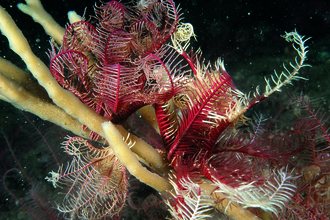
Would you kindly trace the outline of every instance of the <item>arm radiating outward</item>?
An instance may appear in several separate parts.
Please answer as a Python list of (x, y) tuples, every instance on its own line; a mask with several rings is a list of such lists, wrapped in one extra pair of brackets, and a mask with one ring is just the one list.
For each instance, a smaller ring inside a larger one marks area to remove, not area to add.
[[(53, 103), (44, 101), (33, 95), (28, 93), (15, 82), (9, 82), (7, 77), (1, 74), (1, 84), (3, 84), (0, 91), (4, 100), (8, 100), (19, 108), (35, 114), (44, 119), (59, 125), (68, 130), (70, 130), (76, 134), (83, 137), (88, 137), (88, 131), (82, 131), (82, 125), (88, 126), (88, 128), (105, 138), (101, 124), (108, 121), (99, 115), (82, 102), (72, 93), (62, 88), (57, 82), (50, 72), (48, 67), (33, 53), (26, 39), (20, 30), (16, 25), (9, 14), (1, 6), (0, 11), (0, 27), (2, 34), (6, 36), (9, 42), (11, 49), (21, 57), (26, 64), (28, 68), (38, 82), (47, 92)], [(131, 134), (131, 138), (136, 142), (135, 146), (131, 149), (130, 153), (140, 153), (138, 156), (157, 170), (167, 170), (162, 154), (158, 153), (155, 149), (139, 138)], [(0, 73), (8, 73), (12, 65), (8, 63), (0, 66)], [(129, 133), (118, 125), (122, 136), (126, 137)], [(154, 185), (153, 188), (163, 188), (163, 185), (159, 186)], [(153, 178), (163, 178), (153, 174)], [(16, 74), (24, 75), (17, 72), (14, 71)], [(140, 163), (135, 165), (143, 166)], [(146, 168), (144, 172), (149, 172)]]
[[(45, 179), (52, 182), (55, 187), (63, 185), (70, 189), (63, 200), (63, 204), (57, 207), (60, 212), (85, 219), (100, 219), (118, 214), (125, 204), (129, 185), (127, 171), (141, 181), (160, 192), (174, 219), (205, 219), (211, 216), (214, 208), (234, 219), (248, 220), (253, 219), (273, 219), (294, 196), (297, 189), (293, 179), (294, 174), (288, 162), (293, 154), (298, 154), (301, 149), (292, 149), (302, 143), (287, 141), (288, 152), (283, 152), (270, 145), (281, 144), (275, 137), (266, 136), (257, 124), (255, 131), (240, 130), (239, 125), (246, 125), (249, 119), (243, 114), (258, 103), (294, 80), (303, 79), (298, 72), (303, 67), (307, 52), (306, 40), (295, 31), (285, 34), (284, 39), (291, 43), (298, 54), (297, 60), (282, 72), (266, 79), (265, 92), (254, 91), (252, 98), (237, 89), (220, 59), (213, 65), (202, 62), (200, 51), (188, 52), (190, 38), (195, 37), (192, 25), (183, 23), (173, 0), (140, 1), (134, 6), (114, 1), (95, 6), (95, 15), (88, 20), (73, 12), (69, 13), (70, 24), (65, 30), (44, 9), (39, 0), (26, 0), (26, 4), (18, 4), (18, 8), (43, 26), (46, 33), (53, 39), (49, 53), (50, 63), (49, 67), (33, 53), (26, 38), (5, 9), (0, 6), (0, 31), (8, 39), (10, 48), (25, 62), (28, 71), (22, 70), (7, 60), (0, 58), (0, 98), (18, 108), (36, 115), (74, 133), (77, 137), (68, 137), (63, 145), (72, 160)], [(145, 141), (133, 134), (134, 129), (143, 129), (145, 124), (155, 129), (154, 135), (162, 138), (162, 148), (154, 145), (156, 138)], [(145, 119), (136, 128), (126, 129), (125, 121), (136, 112)], [(302, 142), (300, 130), (296, 129), (289, 134)], [(102, 147), (93, 147), (92, 141), (103, 143)], [(279, 157), (284, 163), (274, 163)]]

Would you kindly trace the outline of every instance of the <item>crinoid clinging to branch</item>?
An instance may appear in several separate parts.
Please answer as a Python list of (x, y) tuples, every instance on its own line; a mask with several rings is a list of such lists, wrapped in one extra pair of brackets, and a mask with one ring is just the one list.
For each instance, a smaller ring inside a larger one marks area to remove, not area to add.
[(88, 219), (100, 219), (106, 216), (117, 216), (125, 204), (127, 193), (127, 172), (125, 167), (116, 157), (109, 146), (102, 149), (95, 148), (85, 139), (78, 137), (68, 137), (66, 142), (63, 143), (66, 153), (72, 156), (72, 161), (65, 166), (61, 166), (58, 172), (51, 172), (51, 177), (45, 178), (53, 183), (54, 187), (60, 187), (67, 190), (62, 203), (58, 205), (58, 210), (64, 213), (64, 216), (75, 216)]

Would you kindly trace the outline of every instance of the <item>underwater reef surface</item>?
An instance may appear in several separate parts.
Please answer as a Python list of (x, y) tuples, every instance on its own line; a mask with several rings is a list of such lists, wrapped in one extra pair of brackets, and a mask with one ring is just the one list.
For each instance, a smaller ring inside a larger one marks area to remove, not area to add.
[[(325, 1), (277, 1), (271, 2), (265, 1), (252, 3), (248, 1), (212, 1), (190, 0), (175, 3), (182, 8), (183, 22), (188, 22), (193, 25), (197, 41), (192, 40), (191, 45), (195, 48), (200, 47), (206, 60), (213, 62), (220, 56), (224, 61), (226, 69), (231, 76), (238, 89), (244, 92), (253, 91), (257, 85), (265, 86), (264, 77), (273, 74), (274, 69), (279, 71), (283, 69), (282, 64), (290, 62), (295, 55), (290, 45), (280, 36), (295, 29), (300, 34), (311, 38), (307, 43), (309, 50), (307, 63), (313, 67), (301, 69), (300, 75), (308, 80), (295, 81), (293, 86), (286, 86), (281, 93), (276, 94), (247, 113), (250, 118), (256, 111), (263, 114), (265, 118), (275, 118), (277, 128), (284, 128), (289, 129), (292, 124), (288, 124), (295, 116), (287, 112), (292, 111), (286, 104), (291, 96), (297, 96), (302, 93), (319, 104), (323, 111), (329, 112), (330, 106), (330, 10), (330, 4)], [(16, 160), (8, 146), (9, 145), (19, 161), (32, 179), (38, 183), (40, 193), (56, 200), (57, 193), (44, 178), (50, 170), (56, 170), (56, 162), (48, 149), (46, 141), (51, 147), (58, 158), (65, 159), (63, 152), (59, 147), (67, 133), (62, 129), (43, 121), (28, 113), (21, 114), (20, 110), (0, 100), (0, 145), (0, 173), (2, 177), (12, 168), (17, 168)], [(46, 52), (50, 49), (49, 38), (38, 24), (34, 23), (31, 18), (16, 9), (16, 4), (23, 1), (2, 0), (0, 4), (12, 15), (31, 45), (33, 50), (45, 63), (50, 64)], [(66, 12), (72, 10), (81, 15), (86, 11), (86, 15), (93, 14), (93, 2), (85, 0), (79, 1), (68, 0), (64, 1), (42, 1), (45, 8), (64, 27), (67, 21)], [(29, 219), (30, 217), (26, 212), (8, 193), (3, 186), (0, 190), (0, 219)], [(29, 181), (14, 182), (20, 178), (18, 173), (12, 172), (6, 177), (12, 192), (29, 202), (29, 198), (25, 195), (29, 192)], [(10, 60), (17, 65), (24, 68), (24, 63), (9, 49), (7, 40), (1, 35), (0, 42), (0, 56)], [(128, 204), (123, 213), (123, 219), (146, 219), (148, 215), (138, 208), (133, 208)], [(144, 199), (151, 195), (157, 195), (154, 191), (146, 186), (143, 191), (134, 193)], [(166, 211), (161, 207), (157, 207), (162, 216), (167, 216)], [(132, 185), (136, 184), (133, 179)]]

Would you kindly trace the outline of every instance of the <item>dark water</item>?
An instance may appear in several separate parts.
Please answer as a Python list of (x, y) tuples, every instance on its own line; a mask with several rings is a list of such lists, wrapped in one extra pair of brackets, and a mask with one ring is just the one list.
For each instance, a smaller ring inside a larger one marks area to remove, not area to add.
[[(214, 61), (220, 56), (225, 62), (226, 69), (231, 76), (238, 89), (244, 92), (253, 91), (258, 84), (264, 89), (264, 77), (272, 74), (274, 69), (281, 71), (282, 63), (294, 62), (295, 54), (290, 44), (280, 37), (286, 32), (296, 30), (300, 34), (311, 38), (308, 42), (309, 50), (307, 63), (313, 68), (305, 68), (301, 71), (301, 75), (310, 80), (294, 82), (294, 86), (289, 86), (280, 94), (275, 95), (254, 110), (263, 113), (269, 118), (275, 116), (290, 96), (302, 93), (318, 101), (318, 106), (327, 111), (329, 107), (330, 90), (328, 89), (330, 84), (330, 2), (326, 1), (226, 1), (214, 1), (188, 0), (190, 1), (174, 2), (181, 7), (183, 21), (193, 24), (198, 41), (191, 43), (194, 48), (201, 47), (205, 60)], [(32, 177), (34, 182), (38, 182), (39, 191), (47, 194), (47, 198), (56, 197), (56, 193), (49, 184), (45, 182), (44, 178), (51, 169), (56, 170), (56, 165), (49, 151), (45, 150), (46, 146), (44, 142), (40, 137), (44, 136), (51, 145), (59, 145), (63, 139), (53, 137), (64, 137), (66, 132), (40, 120), (29, 114), (22, 115), (19, 110), (0, 100), (0, 123), (2, 135), (6, 136), (18, 160), (26, 169), (27, 174)], [(16, 9), (16, 4), (23, 1), (0, 0), (0, 5), (6, 8), (26, 36), (34, 52), (47, 64), (49, 63), (46, 53), (49, 48), (49, 37), (45, 35), (42, 28), (25, 15)], [(43, 1), (44, 6), (63, 27), (66, 23), (66, 11), (73, 10), (82, 15), (85, 9), (87, 15), (93, 14), (94, 1), (53, 0), (55, 1)], [(4, 188), (0, 188), (0, 219), (26, 219), (31, 218), (18, 203), (14, 201)], [(26, 203), (33, 201), (28, 195), (30, 189), (29, 183), (14, 170), (6, 176), (7, 183), (15, 194)], [(0, 137), (0, 173), (3, 177), (4, 173), (13, 168), (18, 168), (5, 139)], [(8, 49), (6, 38), (0, 35), (0, 56), (10, 60), (24, 69), (23, 61)], [(129, 209), (124, 215), (128, 219), (148, 219), (146, 212)], [(279, 127), (290, 129), (291, 124), (287, 121), (293, 117), (285, 115), (276, 122)], [(41, 136), (26, 118), (33, 121), (42, 134)], [(147, 189), (143, 198), (156, 193)], [(55, 153), (61, 157), (61, 150), (55, 149)], [(20, 178), (22, 182), (14, 182)]]

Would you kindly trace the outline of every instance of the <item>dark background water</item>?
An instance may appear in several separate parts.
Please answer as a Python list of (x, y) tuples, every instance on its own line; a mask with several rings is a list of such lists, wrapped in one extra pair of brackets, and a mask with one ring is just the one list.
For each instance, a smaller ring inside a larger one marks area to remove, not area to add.
[[(255, 110), (263, 113), (268, 117), (274, 116), (285, 101), (292, 95), (302, 93), (318, 100), (319, 106), (325, 110), (329, 109), (330, 89), (329, 91), (330, 80), (330, 1), (319, 1), (232, 1), (228, 0), (214, 1), (188, 0), (174, 3), (180, 6), (182, 14), (182, 22), (192, 23), (197, 37), (197, 42), (192, 41), (192, 46), (196, 48), (201, 47), (205, 60), (214, 61), (220, 56), (224, 60), (227, 71), (232, 77), (237, 87), (244, 92), (253, 91), (258, 84), (264, 89), (263, 77), (272, 74), (274, 68), (281, 72), (282, 64), (294, 61), (295, 54), (290, 44), (284, 41), (281, 35), (296, 29), (301, 34), (311, 38), (308, 43), (310, 51), (307, 62), (314, 67), (301, 70), (302, 75), (310, 80), (294, 82), (294, 86), (286, 88), (283, 93), (274, 96)], [(34, 23), (30, 17), (17, 10), (16, 4), (24, 1), (0, 0), (0, 5), (6, 8), (26, 36), (34, 52), (47, 64), (49, 63), (46, 53), (49, 48), (49, 38), (38, 24)], [(16, 108), (0, 100), (0, 127), (11, 140), (16, 139), (16, 145), (20, 151), (29, 153), (28, 147), (34, 148), (29, 143), (36, 135), (23, 135), (15, 136), (18, 130), (23, 129), (22, 124), (28, 123)], [(95, 1), (59, 0), (47, 1), (41, 1), (46, 9), (63, 27), (67, 22), (66, 12), (73, 10), (82, 15), (86, 9), (86, 15), (92, 15)], [(7, 41), (4, 36), (0, 36), (0, 56), (12, 61), (24, 69), (24, 64), (19, 57), (9, 50)], [(6, 142), (2, 138), (0, 142), (1, 173), (15, 165), (6, 147)], [(0, 212), (8, 211), (7, 203), (9, 199), (8, 195), (1, 188), (0, 195), (1, 199)], [(47, 157), (37, 163), (35, 155), (32, 159), (37, 164), (45, 167), (46, 172), (50, 169), (45, 162)], [(287, 120), (280, 118), (279, 123), (283, 123), (286, 127)], [(46, 173), (37, 177), (42, 180)], [(52, 141), (60, 143), (60, 139)], [(25, 140), (27, 145), (22, 144)]]
[[(240, 52), (246, 48), (270, 43), (276, 45), (280, 35), (287, 31), (291, 31), (297, 29), (301, 34), (313, 37), (314, 41), (326, 38), (329, 34), (330, 20), (330, 3), (327, 1), (290, 1), (283, 0), (279, 1), (234, 1), (227, 0), (215, 1), (190, 0), (186, 1), (175, 1), (176, 5), (180, 5), (183, 21), (188, 22), (193, 24), (198, 40), (197, 45), (202, 47), (203, 51), (211, 51), (211, 53), (205, 52), (206, 56), (212, 58), (220, 56), (222, 57), (227, 56), (234, 48)], [(63, 1), (60, 0), (42, 1), (44, 6), (56, 19), (63, 26), (67, 23), (66, 13), (70, 10), (74, 10), (81, 16), (86, 8), (86, 15), (92, 15), (95, 1), (89, 1), (85, 0), (79, 1), (67, 0)], [(15, 18), (20, 26), (27, 30), (26, 34), (29, 34), (28, 28), (33, 26), (28, 17), (20, 13), (16, 8), (16, 4), (24, 1), (17, 1), (1, 0), (1, 5), (6, 8)], [(30, 31), (31, 36), (38, 37), (39, 30)]]
[[(190, 0), (186, 1), (174, 1), (181, 9), (183, 21), (193, 24), (197, 38), (197, 42), (191, 42), (194, 48), (200, 47), (203, 52), (203, 57), (210, 61), (214, 61), (219, 57), (225, 60), (228, 72), (237, 80), (243, 77), (245, 82), (247, 77), (270, 75), (273, 69), (281, 66), (283, 55), (291, 53), (290, 46), (281, 37), (284, 33), (296, 30), (301, 34), (312, 38), (309, 42), (310, 49), (309, 62), (314, 65), (320, 62), (328, 62), (330, 58), (329, 38), (330, 34), (330, 1), (322, 1), (232, 1), (228, 0), (216, 1)], [(49, 62), (45, 53), (49, 47), (48, 41), (49, 37), (45, 35), (41, 27), (33, 23), (30, 17), (23, 14), (16, 9), (16, 4), (24, 1), (17, 1), (1, 0), (0, 4), (8, 10), (29, 40), (33, 50), (47, 62)], [(84, 0), (80, 1), (66, 0), (54, 0), (52, 1), (43, 1), (44, 6), (63, 27), (67, 22), (66, 12), (74, 10), (79, 14), (93, 15), (93, 6), (96, 2)], [(6, 39), (2, 37), (0, 41), (0, 56), (11, 56), (8, 50)], [(252, 64), (237, 76), (235, 72), (252, 62)], [(274, 58), (274, 60), (263, 61), (264, 57)], [(245, 86), (241, 89), (250, 89), (253, 84)], [(256, 70), (257, 66), (264, 66), (268, 67)], [(276, 58), (277, 64), (273, 63)]]

